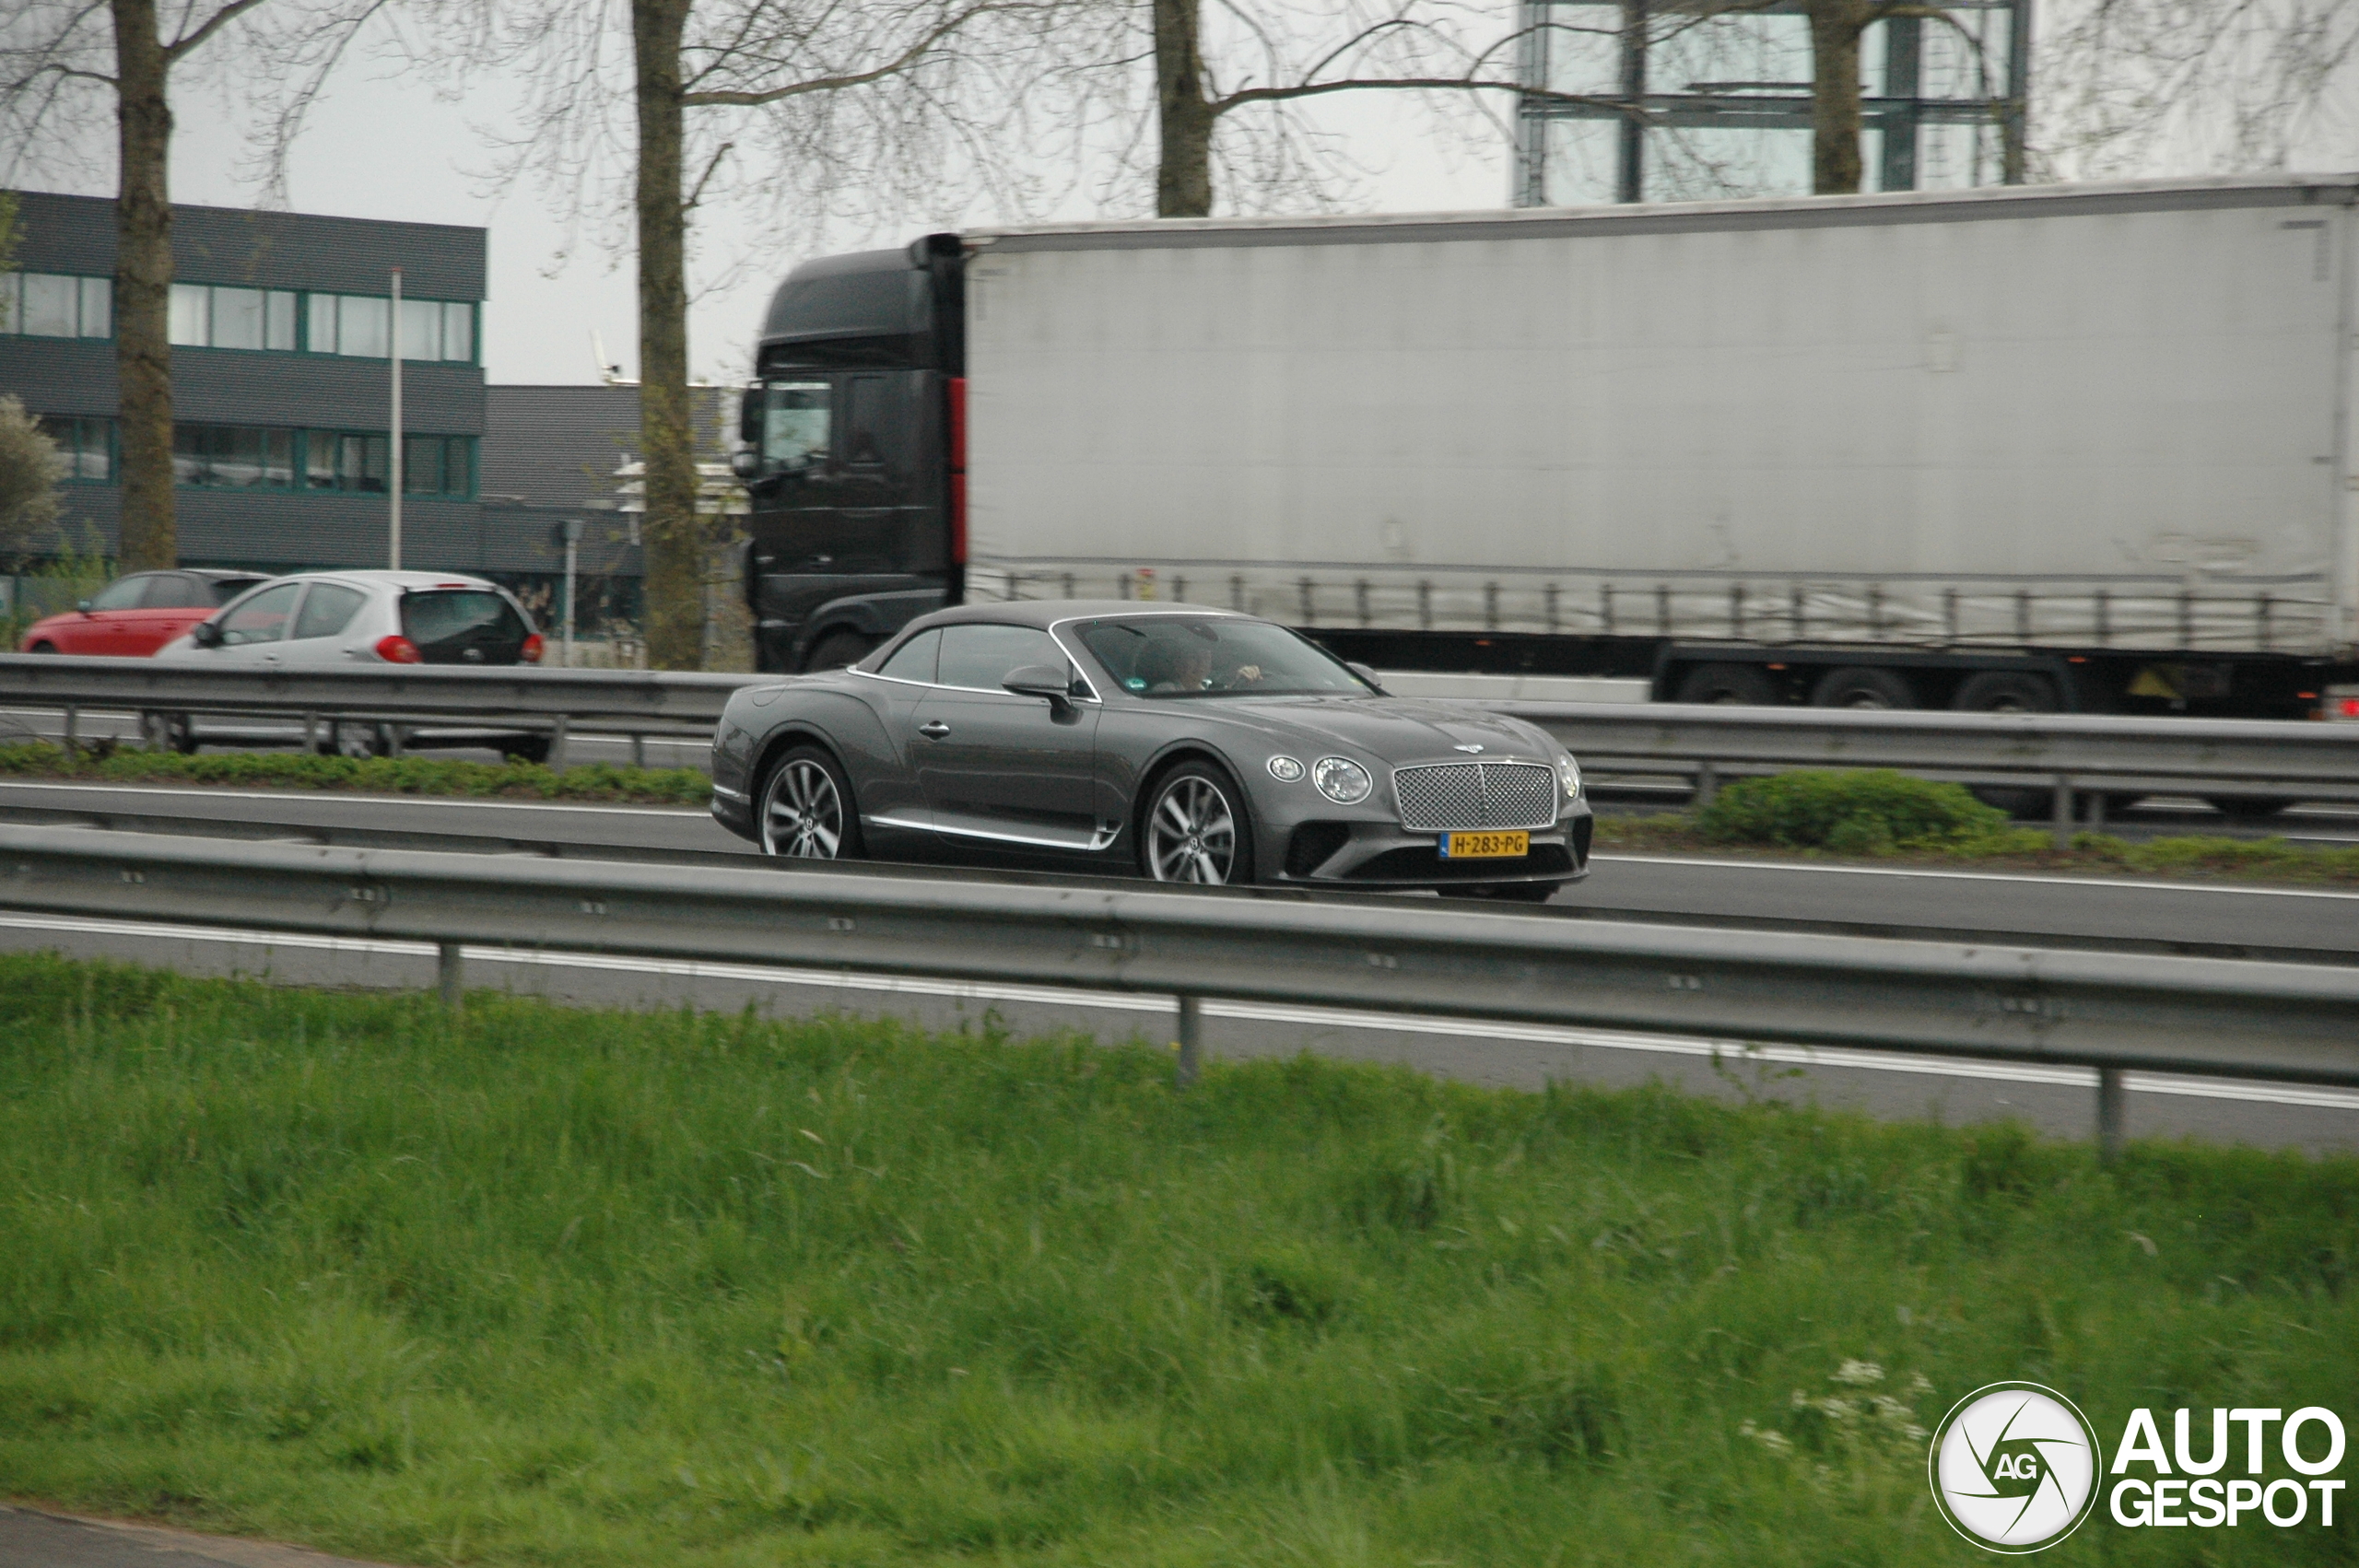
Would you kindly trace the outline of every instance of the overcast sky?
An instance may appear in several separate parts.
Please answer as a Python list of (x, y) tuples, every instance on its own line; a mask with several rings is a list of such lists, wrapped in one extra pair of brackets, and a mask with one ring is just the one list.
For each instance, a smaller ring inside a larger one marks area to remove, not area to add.
[[(483, 337), (487, 374), (497, 383), (581, 383), (598, 379), (593, 340), (632, 377), (638, 360), (633, 273), (628, 260), (602, 252), (584, 237), (580, 252), (565, 258), (566, 229), (527, 186), (495, 197), (482, 173), (492, 160), (477, 127), (505, 122), (511, 106), (487, 87), (464, 103), (444, 102), (420, 79), (364, 66), (340, 76), (299, 142), (288, 193), (293, 210), (337, 216), (480, 226), (488, 229), (489, 281)], [(1395, 212), (1505, 205), (1509, 167), (1504, 145), (1438, 146), (1426, 134), (1430, 123), (1400, 102), (1357, 101), (1322, 103), (1323, 122), (1349, 138), (1353, 156), (1370, 169), (1353, 205)], [(692, 267), (691, 357), (691, 375), (723, 381), (743, 379), (768, 292), (804, 256), (782, 251), (763, 256), (726, 211), (699, 215), (701, 256)], [(259, 192), (237, 177), (245, 151), (238, 124), (219, 105), (184, 98), (178, 107), (170, 182), (177, 202), (250, 207)], [(903, 243), (928, 227), (915, 217), (880, 222), (870, 233), (838, 226), (818, 254)], [(749, 258), (734, 286), (722, 291), (706, 284), (739, 256)], [(1101, 216), (1077, 200), (1055, 216), (1078, 220)]]

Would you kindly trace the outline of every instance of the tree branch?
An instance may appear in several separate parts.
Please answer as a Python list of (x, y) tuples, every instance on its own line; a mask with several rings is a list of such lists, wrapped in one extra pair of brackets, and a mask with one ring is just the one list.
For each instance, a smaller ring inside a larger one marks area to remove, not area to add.
[(184, 35), (165, 46), (163, 51), (168, 67), (201, 45), (229, 22), (263, 3), (263, 0), (231, 0), (193, 32)]

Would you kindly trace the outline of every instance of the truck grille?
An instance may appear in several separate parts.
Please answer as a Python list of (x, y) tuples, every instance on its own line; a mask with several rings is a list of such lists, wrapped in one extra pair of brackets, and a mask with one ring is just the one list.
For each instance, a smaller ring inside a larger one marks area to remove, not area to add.
[(1501, 762), (1449, 764), (1396, 768), (1392, 776), (1403, 829), (1417, 832), (1471, 829), (1537, 829), (1554, 825), (1558, 785), (1555, 769), (1543, 765)]

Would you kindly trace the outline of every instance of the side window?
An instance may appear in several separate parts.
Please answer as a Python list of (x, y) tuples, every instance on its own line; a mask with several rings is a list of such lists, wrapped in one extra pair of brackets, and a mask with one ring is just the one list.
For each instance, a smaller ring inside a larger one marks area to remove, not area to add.
[(936, 678), (937, 655), (942, 640), (942, 631), (930, 628), (911, 638), (893, 654), (876, 673), (883, 676), (933, 685)]
[(282, 640), (302, 584), (288, 583), (268, 588), (251, 596), (231, 609), (221, 622), (224, 647)]
[(294, 639), (334, 637), (343, 631), (364, 603), (366, 597), (358, 591), (333, 583), (314, 582), (305, 598), (291, 635)]
[(182, 573), (158, 574), (143, 603), (143, 607), (150, 609), (210, 609), (216, 603), (203, 580)]
[(955, 625), (944, 628), (938, 678), (943, 685), (997, 691), (1005, 676), (1015, 668), (1044, 664), (1068, 669), (1069, 663), (1060, 647), (1045, 631), (1031, 627), (988, 625)]
[(99, 591), (89, 602), (91, 612), (129, 610), (139, 606), (143, 597), (155, 579), (152, 575), (143, 574), (119, 579)]
[(761, 448), (767, 465), (776, 470), (797, 471), (825, 460), (828, 448), (830, 417), (830, 386), (826, 380), (770, 382), (763, 390)]

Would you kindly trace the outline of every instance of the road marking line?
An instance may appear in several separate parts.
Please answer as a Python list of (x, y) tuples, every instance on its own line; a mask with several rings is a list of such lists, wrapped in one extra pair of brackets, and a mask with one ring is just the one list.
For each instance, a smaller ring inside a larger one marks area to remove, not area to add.
[(112, 784), (51, 783), (12, 780), (0, 781), (0, 792), (12, 790), (41, 790), (90, 793), (123, 793), (139, 796), (186, 796), (217, 801), (288, 800), (381, 803), (395, 802), (429, 806), (620, 814), (640, 817), (665, 814), (710, 820), (710, 812), (702, 809), (618, 805), (585, 805), (407, 795), (380, 795), (358, 791), (303, 791), (218, 789), (207, 790)]
[[(1884, 1071), (2095, 1090), (2098, 1075), (2094, 1069), (1824, 1047), (1761, 1044), (1597, 1029), (1225, 1000), (1206, 1000), (1205, 1014), (1233, 1020), (1608, 1049), (1818, 1068)], [(465, 945), (462, 954), (468, 962), (581, 969), (987, 1001), (1008, 1001), (1168, 1017), (1175, 1008), (1168, 996), (832, 971), (724, 962), (518, 950)], [(0, 928), (43, 930), (430, 959), (438, 951), (432, 942), (243, 930), (236, 929), (0, 912)], [(2359, 1093), (2257, 1082), (2131, 1071), (2123, 1076), (2130, 1092), (2331, 1109), (2359, 1110)]]

